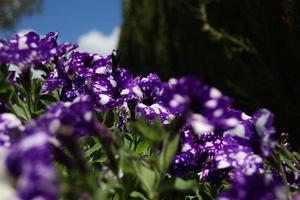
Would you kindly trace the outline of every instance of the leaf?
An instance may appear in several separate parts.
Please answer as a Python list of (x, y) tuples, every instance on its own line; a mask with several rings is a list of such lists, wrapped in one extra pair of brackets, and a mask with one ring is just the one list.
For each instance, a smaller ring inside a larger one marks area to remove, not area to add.
[(140, 142), (139, 142), (136, 148), (135, 153), (137, 153), (139, 155), (143, 155), (147, 154), (147, 153), (149, 149), (149, 144), (147, 142), (143, 141), (142, 141)]
[(9, 65), (0, 63), (0, 81), (6, 80), (8, 78), (9, 72)]
[(103, 156), (101, 158), (94, 160), (88, 162), (100, 164), (102, 164), (106, 162), (108, 162), (108, 161), (107, 157)]
[(26, 96), (30, 93), (32, 84), (32, 72), (29, 68), (28, 70), (22, 71), (23, 72), (19, 74), (19, 77), (17, 77), (18, 82), (19, 80), (20, 86), (22, 86), (27, 95), (24, 96)]
[(187, 196), (186, 195), (185, 200), (202, 200), (202, 198), (197, 196)]
[(101, 186), (101, 188), (97, 190), (95, 195), (96, 197), (95, 199), (104, 200), (113, 199), (109, 196), (111, 196), (111, 192), (113, 189), (114, 188), (110, 185), (108, 184), (104, 184), (104, 182)]
[(114, 123), (115, 119), (114, 118), (115, 116), (113, 112), (111, 111), (109, 112), (101, 112), (97, 114), (97, 117), (99, 121), (103, 123), (106, 127), (112, 127)]
[(162, 192), (173, 190), (175, 189), (176, 190), (181, 191), (192, 190), (197, 187), (197, 183), (193, 180), (185, 180), (181, 178), (175, 178), (177, 179), (166, 180), (160, 184), (159, 190)]
[(300, 153), (296, 152), (293, 152), (293, 154), (296, 158), (296, 159), (300, 161)]
[(101, 149), (102, 145), (100, 143), (96, 143), (94, 146), (86, 151), (85, 152), (85, 156), (88, 157), (90, 156), (95, 152)]
[(125, 174), (135, 174), (135, 170), (132, 165), (128, 163), (124, 160), (123, 159), (120, 163), (120, 166), (122, 170)]
[(52, 104), (53, 103), (58, 101), (55, 97), (49, 94), (42, 94), (44, 95), (40, 95), (40, 100), (43, 104), (48, 105)]
[(36, 108), (39, 102), (40, 97), (40, 93), (42, 86), (43, 83), (41, 79), (34, 78), (32, 81), (32, 93), (34, 105), (34, 108)]
[(281, 145), (280, 147), (279, 145), (279, 158), (282, 162), (283, 160), (287, 166), (291, 169), (297, 172), (298, 173), (300, 173), (299, 169), (297, 169), (294, 165), (294, 164), (297, 159), (295, 156), (295, 154), (291, 153), (285, 146)]
[(24, 121), (29, 120), (28, 115), (29, 115), (29, 111), (28, 110), (26, 114), (26, 109), (24, 104), (24, 108), (21, 107), (15, 104), (12, 106), (14, 110), (14, 113), (16, 113), (16, 115)]
[(133, 141), (133, 138), (131, 134), (125, 133), (123, 134), (125, 138), (129, 141)]
[[(161, 170), (164, 171), (169, 168), (169, 166), (171, 163), (175, 154), (176, 154), (178, 147), (179, 140), (180, 136), (180, 134), (175, 134), (177, 135), (172, 136), (172, 138), (168, 137), (164, 140), (164, 145), (162, 150), (159, 156), (159, 165)], [(168, 135), (170, 136), (170, 134)]]
[(0, 100), (4, 101), (5, 102), (9, 102), (11, 98), (14, 91), (14, 89), (12, 85), (6, 82), (2, 83), (4, 82), (0, 83)]
[(137, 191), (134, 191), (130, 193), (130, 197), (135, 198), (141, 199), (144, 200), (149, 200), (144, 196), (145, 195)]
[(43, 114), (44, 112), (43, 108), (42, 110), (33, 111), (32, 114), (33, 117), (35, 118)]
[(158, 142), (162, 141), (166, 134), (164, 130), (161, 126), (161, 124), (157, 122), (153, 124), (151, 124), (145, 120), (144, 119), (140, 119), (134, 123), (134, 126), (137, 132), (141, 133), (145, 138), (153, 142)]
[(180, 178), (176, 178), (174, 185), (174, 188), (177, 190), (188, 190), (193, 189), (196, 185), (195, 181), (191, 180), (185, 180)]
[(140, 181), (148, 192), (151, 194), (154, 188), (155, 180), (155, 172), (148, 168), (144, 166), (139, 162), (133, 162), (133, 165), (135, 169), (137, 175)]

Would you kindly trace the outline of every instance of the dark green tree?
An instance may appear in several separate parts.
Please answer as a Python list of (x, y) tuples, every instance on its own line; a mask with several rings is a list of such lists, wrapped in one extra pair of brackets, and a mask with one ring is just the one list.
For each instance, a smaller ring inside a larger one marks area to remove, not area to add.
[(150, 72), (159, 73), (164, 80), (172, 76), (195, 75), (204, 81), (217, 87), (235, 100), (235, 106), (251, 113), (260, 107), (265, 107), (273, 111), (276, 116), (276, 125), (279, 132), (287, 131), (291, 134), (295, 145), (300, 137), (300, 103), (300, 55), (300, 2), (295, 0), (178, 0), (171, 1), (167, 0), (128, 0), (123, 2), (123, 11), (124, 21), (118, 48), (122, 51), (121, 64), (130, 68), (136, 73), (146, 74)]
[(0, 3), (0, 30), (12, 28), (22, 16), (28, 14), (32, 14), (38, 11), (39, 11), (42, 0), (1, 0)]

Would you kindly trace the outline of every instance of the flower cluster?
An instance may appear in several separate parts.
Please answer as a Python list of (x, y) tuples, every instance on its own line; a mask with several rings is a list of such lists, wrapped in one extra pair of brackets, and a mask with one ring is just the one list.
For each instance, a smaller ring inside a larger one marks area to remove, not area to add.
[(173, 113), (167, 108), (162, 98), (162, 94), (167, 85), (168, 84), (162, 82), (158, 76), (154, 74), (150, 74), (146, 77), (137, 76), (135, 79), (127, 69), (121, 68), (114, 69), (112, 65), (112, 56), (108, 56), (104, 57), (96, 54), (83, 53), (75, 51), (73, 52), (69, 61), (64, 63), (60, 63), (53, 72), (49, 74), (45, 81), (42, 91), (45, 93), (49, 93), (58, 88), (62, 88), (62, 94), (61, 99), (64, 101), (70, 101), (80, 95), (88, 94), (91, 89), (95, 97), (95, 103), (97, 111), (101, 112), (116, 109), (128, 111), (128, 102), (133, 101), (137, 104), (136, 109), (138, 114), (152, 121), (158, 118), (165, 124), (174, 117)]
[(30, 32), (26, 34), (18, 34), (16, 35), (8, 41), (4, 40), (0, 40), (0, 63), (6, 63), (13, 64), (18, 66), (22, 69), (26, 69), (31, 66), (34, 66), (40, 63), (49, 63), (52, 58), (57, 57), (61, 57), (70, 51), (76, 48), (76, 45), (67, 44), (58, 45), (57, 40), (58, 34), (53, 32), (49, 33), (45, 37), (41, 37), (36, 33)]
[[(56, 199), (59, 192), (59, 183), (57, 173), (54, 166), (52, 153), (54, 148), (67, 148), (69, 144), (62, 136), (66, 135), (71, 138), (74, 137), (81, 137), (96, 134), (102, 134), (98, 132), (105, 129), (99, 129), (101, 125), (97, 123), (93, 113), (91, 97), (85, 96), (79, 96), (71, 102), (60, 102), (49, 106), (44, 114), (34, 120), (30, 121), (23, 125), (17, 117), (10, 113), (5, 113), (0, 115), (0, 126), (2, 127), (1, 138), (1, 148), (6, 147), (9, 151), (6, 156), (6, 163), (9, 174), (15, 181), (18, 195), (23, 199), (31, 199), (35, 198), (50, 199)], [(19, 133), (14, 135), (13, 130)]]
[[(273, 180), (272, 176), (268, 174), (264, 176), (256, 174), (252, 176), (243, 176), (236, 178), (238, 179), (234, 181), (232, 188), (222, 193), (218, 198), (218, 200), (231, 200), (250, 199), (254, 199), (271, 200), (275, 199), (282, 200), (286, 200), (288, 199), (286, 190), (282, 183)], [(251, 187), (248, 186), (251, 185)]]
[[(232, 182), (232, 187), (219, 196), (218, 200), (233, 199), (285, 199), (287, 195), (279, 195), (287, 193), (281, 181), (271, 179), (266, 175), (269, 171), (263, 159), (273, 159), (273, 153), (278, 143), (275, 139), (275, 129), (273, 125), (273, 114), (264, 108), (249, 116), (239, 110), (233, 108), (231, 99), (223, 94), (217, 89), (201, 82), (196, 77), (190, 76), (179, 78), (172, 78), (168, 82), (164, 82), (155, 74), (134, 77), (130, 71), (118, 66), (119, 52), (114, 51), (112, 55), (105, 56), (77, 51), (74, 44), (57, 44), (57, 33), (50, 33), (43, 37), (33, 32), (25, 34), (19, 34), (8, 40), (0, 40), (0, 64), (8, 65), (13, 64), (19, 66), (23, 75), (32, 67), (43, 70), (43, 84), (39, 95), (51, 95), (56, 92), (59, 101), (46, 107), (40, 115), (34, 119), (24, 122), (10, 112), (5, 103), (0, 101), (0, 177), (0, 190), (5, 180), (10, 187), (8, 198), (17, 199), (57, 199), (60, 193), (59, 184), (59, 178), (55, 165), (55, 157), (53, 152), (69, 150), (74, 157), (81, 160), (80, 153), (72, 148), (78, 144), (72, 140), (84, 137), (97, 136), (110, 132), (98, 120), (96, 116), (103, 113), (116, 112), (120, 117), (118, 128), (126, 132), (126, 125), (137, 118), (143, 118), (152, 123), (160, 120), (162, 128), (177, 120), (181, 123), (177, 126), (180, 135), (180, 141), (177, 152), (172, 160), (168, 171), (172, 177), (190, 178), (209, 182), (217, 187), (222, 181), (226, 180)], [(20, 84), (17, 80), (13, 71), (13, 77), (8, 80), (16, 87)], [(109, 159), (114, 167), (114, 155), (108, 149)], [(294, 177), (290, 184), (297, 185), (300, 177)], [(14, 183), (3, 177), (6, 170), (9, 176)], [(274, 168), (274, 173), (281, 177), (283, 173)], [(102, 146), (109, 148), (110, 144), (106, 143)], [(30, 95), (23, 98), (28, 101)]]

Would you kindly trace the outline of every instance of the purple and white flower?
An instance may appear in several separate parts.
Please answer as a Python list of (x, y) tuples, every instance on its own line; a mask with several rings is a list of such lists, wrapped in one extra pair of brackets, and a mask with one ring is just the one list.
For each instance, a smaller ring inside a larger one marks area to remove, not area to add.
[(45, 37), (40, 37), (37, 33), (33, 32), (29, 32), (25, 34), (18, 34), (13, 37), (9, 40), (0, 40), (0, 63), (5, 64), (13, 64), (18, 66), (22, 70), (26, 70), (30, 67), (40, 63), (44, 64), (49, 63), (50, 60), (55, 57), (61, 57), (63, 56), (77, 47), (78, 46), (66, 43), (64, 44), (58, 45), (57, 41), (58, 33), (50, 32)]
[(245, 200), (249, 199), (264, 200), (287, 200), (287, 192), (284, 186), (279, 182), (274, 181), (272, 177), (268, 174), (264, 176), (259, 174), (255, 174), (250, 176), (240, 176), (232, 183), (232, 187), (222, 193), (217, 199), (220, 200)]
[(196, 134), (200, 134), (207, 133), (214, 131), (224, 131), (231, 128), (235, 127), (239, 123), (239, 119), (235, 112), (230, 109), (231, 104), (231, 100), (227, 97), (223, 95), (220, 91), (215, 88), (209, 86), (202, 83), (195, 77), (189, 76), (191, 77), (184, 77), (177, 79), (170, 79), (169, 83), (169, 87), (166, 88), (163, 95), (164, 100), (171, 112), (186, 119), (189, 124), (191, 124)]
[(18, 196), (22, 199), (28, 200), (37, 198), (48, 199), (57, 199), (59, 192), (59, 182), (57, 173), (53, 164), (51, 150), (51, 142), (52, 138), (47, 133), (38, 131), (30, 135), (25, 136), (17, 142), (13, 144), (8, 153), (6, 159), (6, 164), (9, 174), (14, 180), (16, 189)]
[(24, 130), (24, 128), (21, 122), (14, 114), (10, 113), (2, 113), (4, 114), (0, 114), (0, 146), (9, 147), (11, 146), (12, 140), (15, 137), (23, 130)]

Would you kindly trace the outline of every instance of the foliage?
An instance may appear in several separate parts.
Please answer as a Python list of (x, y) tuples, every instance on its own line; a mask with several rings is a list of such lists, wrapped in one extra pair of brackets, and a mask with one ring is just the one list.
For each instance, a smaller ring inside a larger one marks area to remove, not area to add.
[(42, 1), (43, 0), (29, 0), (25, 1), (19, 0), (1, 0), (0, 5), (0, 28), (3, 29), (7, 29), (11, 28), (15, 25), (22, 15), (28, 14), (32, 14), (36, 12), (40, 9), (40, 5)]
[[(121, 60), (122, 65), (127, 66), (137, 74), (146, 74), (150, 72), (155, 72), (165, 79), (171, 76), (196, 75), (202, 80), (219, 88), (226, 94), (234, 98), (236, 106), (248, 112), (254, 112), (257, 107), (267, 107), (277, 115), (276, 126), (281, 131), (288, 131), (292, 136), (291, 142), (294, 146), (299, 147), (297, 143), (299, 139), (299, 107), (298, 102), (300, 95), (298, 88), (299, 82), (299, 62), (300, 30), (299, 26), (300, 18), (299, 12), (300, 6), (299, 1), (293, 0), (267, 0), (263, 1), (243, 0), (178, 0), (174, 1), (162, 0), (129, 0), (123, 2), (123, 12), (124, 20), (118, 47), (123, 53)], [(294, 109), (298, 112), (290, 112)]]

